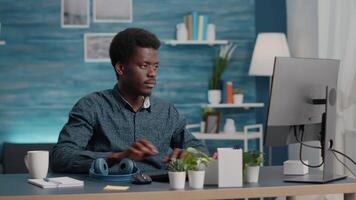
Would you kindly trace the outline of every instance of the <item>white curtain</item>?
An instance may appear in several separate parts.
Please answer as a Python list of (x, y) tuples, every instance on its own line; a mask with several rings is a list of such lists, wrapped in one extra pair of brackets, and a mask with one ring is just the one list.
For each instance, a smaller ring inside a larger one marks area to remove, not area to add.
[[(287, 0), (287, 14), (288, 40), (292, 56), (301, 57), (315, 57), (340, 59), (341, 63), (338, 82), (337, 128), (335, 148), (346, 153), (351, 157), (356, 159), (356, 148), (354, 147), (356, 143), (356, 0)], [(321, 195), (295, 197), (294, 199), (307, 200), (316, 200), (331, 199), (340, 200), (343, 196), (342, 194), (319, 196)], [(319, 155), (315, 155), (313, 151), (309, 151), (305, 157), (318, 162)], [(348, 173), (338, 162), (336, 170), (338, 174)], [(356, 166), (352, 166), (351, 162), (347, 162), (350, 167), (356, 174)], [(293, 156), (297, 148), (289, 148)]]
[[(356, 115), (356, 51), (356, 0), (319, 0), (318, 4), (319, 18), (318, 24), (319, 46), (319, 58), (331, 58), (340, 59), (341, 63), (338, 81), (338, 96), (336, 141), (335, 148), (345, 152), (347, 148), (344, 144), (344, 138), (346, 133), (355, 133)], [(337, 173), (342, 174), (344, 169), (338, 163)], [(356, 158), (356, 155), (350, 155), (351, 157)]]

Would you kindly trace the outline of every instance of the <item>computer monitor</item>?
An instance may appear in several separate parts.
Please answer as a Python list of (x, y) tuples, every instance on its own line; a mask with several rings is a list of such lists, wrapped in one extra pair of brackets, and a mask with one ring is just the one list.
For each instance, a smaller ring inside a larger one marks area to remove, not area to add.
[(266, 129), (264, 137), (265, 145), (270, 146), (279, 146), (292, 143), (316, 140), (320, 141), (320, 148), (323, 159), (323, 172), (320, 176), (311, 174), (304, 176), (290, 177), (284, 181), (323, 183), (344, 178), (346, 176), (339, 176), (334, 174), (334, 158), (332, 150), (335, 139), (336, 115), (336, 93), (339, 65), (339, 60), (327, 59), (277, 57), (275, 57), (274, 70), (272, 81)]

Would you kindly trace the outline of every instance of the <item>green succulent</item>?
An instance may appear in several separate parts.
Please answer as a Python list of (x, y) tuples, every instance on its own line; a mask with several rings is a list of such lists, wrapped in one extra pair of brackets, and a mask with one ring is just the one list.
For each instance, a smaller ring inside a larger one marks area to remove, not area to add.
[(168, 167), (168, 171), (175, 172), (182, 172), (186, 171), (186, 167), (183, 161), (184, 160), (178, 159), (174, 160), (173, 159), (170, 163), (169, 161)]

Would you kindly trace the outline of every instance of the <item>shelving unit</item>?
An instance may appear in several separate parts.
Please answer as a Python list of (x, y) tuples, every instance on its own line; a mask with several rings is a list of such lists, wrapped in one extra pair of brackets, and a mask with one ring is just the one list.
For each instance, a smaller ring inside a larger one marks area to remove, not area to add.
[(0, 45), (5, 45), (6, 43), (4, 40), (0, 40)]
[(178, 45), (211, 45), (209, 46), (218, 45), (223, 45), (228, 44), (228, 40), (221, 40), (209, 41), (203, 40), (205, 41), (193, 40), (182, 41), (174, 40), (163, 40), (164, 44), (175, 46)]
[[(247, 152), (249, 148), (248, 147), (248, 141), (252, 139), (259, 139), (259, 147), (261, 151), (263, 148), (263, 125), (261, 124), (255, 124), (253, 125), (248, 125), (244, 126), (244, 131), (242, 132), (228, 133), (205, 133), (195, 132), (191, 133), (198, 139), (205, 140), (243, 140), (244, 142), (244, 151)], [(251, 130), (256, 130), (254, 129), (258, 129), (258, 131), (248, 131)]]
[(253, 108), (257, 108), (264, 107), (264, 103), (243, 103), (241, 104), (208, 104), (202, 105), (203, 109), (204, 107), (215, 108), (230, 108), (228, 109), (235, 108), (242, 108), (246, 109)]
[(246, 135), (245, 136), (244, 132), (226, 133), (206, 133), (195, 132), (191, 133), (198, 139), (205, 140), (236, 140), (253, 139), (257, 138), (261, 135), (260, 132), (250, 132)]

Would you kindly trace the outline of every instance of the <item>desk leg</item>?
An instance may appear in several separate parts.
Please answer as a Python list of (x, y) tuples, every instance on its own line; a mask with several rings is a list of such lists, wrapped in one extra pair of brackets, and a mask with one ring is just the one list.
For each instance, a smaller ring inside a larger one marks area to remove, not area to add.
[(345, 193), (344, 196), (344, 200), (356, 200), (356, 194), (354, 193)]

